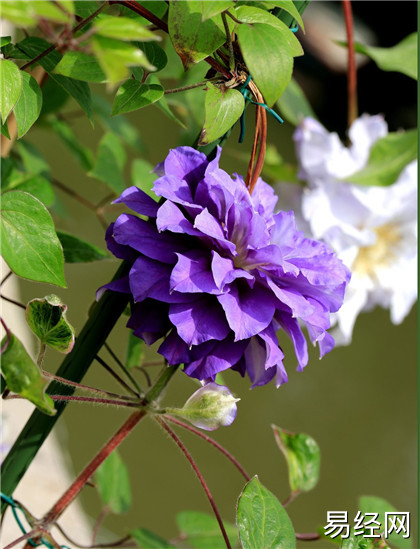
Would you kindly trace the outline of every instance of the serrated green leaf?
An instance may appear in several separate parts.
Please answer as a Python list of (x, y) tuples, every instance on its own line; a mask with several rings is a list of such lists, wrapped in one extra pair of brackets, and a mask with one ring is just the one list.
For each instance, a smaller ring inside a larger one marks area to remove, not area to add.
[(33, 333), (39, 338), (40, 342), (62, 353), (67, 354), (72, 350), (75, 340), (75, 333), (73, 328), (66, 318), (66, 313), (67, 307), (58, 296), (52, 294), (43, 298), (32, 299), (27, 305), (26, 310), (26, 320)]
[(202, 19), (202, 2), (198, 0), (190, 0), (187, 2), (179, 1), (170, 3), (168, 20), (169, 34), (174, 48), (181, 59), (185, 69), (198, 62), (210, 55), (225, 42), (226, 38), (223, 27), (223, 23), (220, 17), (216, 19), (209, 19), (203, 22)]
[[(378, 513), (377, 521), (381, 524), (382, 528), (377, 531), (383, 533), (385, 529), (385, 513), (398, 513), (397, 509), (384, 499), (374, 496), (361, 496), (359, 499), (359, 509), (362, 514), (371, 513)], [(412, 549), (412, 541), (408, 538), (403, 538), (404, 531), (398, 534), (394, 531), (389, 534), (387, 540), (396, 547), (400, 549)]]
[(91, 150), (81, 144), (79, 138), (74, 133), (68, 124), (54, 117), (49, 120), (49, 123), (51, 127), (62, 140), (79, 163), (84, 170), (91, 170), (93, 166), (93, 155)]
[(152, 104), (159, 100), (163, 95), (163, 89), (161, 86), (154, 84), (151, 85), (143, 84), (137, 80), (129, 79), (118, 89), (112, 109), (112, 116), (134, 111)]
[(256, 476), (248, 482), (239, 498), (237, 508), (237, 523), (239, 531), (239, 536), (243, 549), (259, 549), (263, 548), (292, 549), (296, 548), (295, 534), (292, 524), (285, 510), (275, 496), (261, 484), (257, 476)]
[(4, 59), (0, 59), (0, 110), (2, 123), (4, 123), (17, 102), (21, 94), (23, 85), (22, 73), (14, 62)]
[(137, 40), (142, 41), (161, 40), (161, 37), (146, 28), (135, 20), (131, 18), (121, 16), (119, 17), (104, 15), (100, 15), (94, 22), (93, 27), (96, 33), (104, 37), (117, 39), (127, 41)]
[(202, 22), (217, 15), (229, 8), (234, 6), (234, 2), (231, 0), (201, 0)]
[(238, 120), (244, 111), (245, 105), (245, 101), (243, 95), (237, 90), (221, 87), (220, 88), (208, 82), (205, 101), (205, 120), (203, 129), (200, 137), (199, 146), (209, 144), (225, 134)]
[(308, 117), (316, 118), (315, 114), (305, 96), (301, 88), (295, 79), (292, 78), (289, 83), (286, 89), (278, 100), (277, 105), (280, 111), (281, 116), (290, 123), (296, 126), (300, 123), (303, 118)]
[(16, 119), (18, 135), (18, 138), (23, 137), (32, 126), (38, 118), (41, 111), (42, 103), (42, 92), (36, 80), (29, 74), (23, 71), (21, 73), (23, 81), (22, 91), (18, 100), (14, 108), (14, 112)]
[(285, 23), (265, 10), (252, 6), (240, 6), (235, 11), (235, 17), (244, 23), (258, 23), (267, 24), (277, 29), (282, 35), (283, 39), (287, 44), (288, 52), (294, 57), (303, 55), (303, 49), (299, 41), (296, 36)]
[(54, 191), (50, 182), (44, 177), (38, 174), (22, 174), (19, 179), (15, 179), (12, 184), (6, 188), (23, 191), (31, 194), (43, 203), (47, 207), (51, 207), (55, 199)]
[(161, 71), (167, 64), (168, 60), (165, 52), (159, 45), (154, 42), (146, 42), (136, 42), (136, 46), (142, 50), (145, 54), (149, 62), (155, 67), (155, 71)]
[(130, 44), (114, 39), (101, 36), (94, 36), (92, 40), (92, 47), (103, 70), (112, 84), (128, 78), (129, 72), (128, 66), (142, 66), (151, 72), (156, 68), (148, 61), (146, 56), (142, 50)]
[(399, 72), (408, 76), (416, 80), (418, 79), (418, 40), (417, 33), (413, 33), (405, 38), (398, 44), (390, 48), (369, 47), (358, 43), (355, 44), (355, 51), (366, 55), (372, 59), (377, 64), (379, 68), (385, 71)]
[[(13, 334), (9, 334), (10, 339), (7, 348), (2, 354), (2, 359), (1, 368), (8, 387), (11, 391), (29, 400), (45, 413), (51, 415), (55, 415), (54, 403), (51, 398), (44, 393), (48, 382), (42, 375), (38, 366), (34, 363), (22, 344)], [(6, 335), (1, 344), (4, 345), (7, 339)]]
[(143, 360), (144, 356), (144, 342), (139, 338), (135, 336), (130, 331), (129, 335), (127, 348), (126, 361), (126, 367), (129, 369), (140, 366)]
[[(283, 33), (274, 27), (270, 25), (259, 23), (253, 24), (242, 24), (238, 26), (237, 31), (240, 46), (248, 69), (252, 77), (262, 94), (267, 105), (271, 107), (284, 91), (290, 81), (293, 68), (293, 56)], [(265, 62), (260, 62), (263, 57)]]
[(125, 186), (123, 175), (123, 170), (126, 160), (126, 153), (122, 144), (118, 137), (112, 133), (109, 132), (104, 135), (99, 144), (96, 162), (94, 168), (88, 175), (92, 176), (107, 184), (114, 191), (119, 194), (124, 190)]
[(101, 83), (106, 81), (106, 76), (98, 62), (94, 56), (86, 54), (82, 52), (74, 51), (70, 51), (65, 54), (54, 70), (54, 73), (59, 74), (87, 82), (96, 82)]
[[(206, 513), (191, 511), (184, 511), (177, 514), (176, 518), (176, 522), (182, 536), (193, 549), (224, 549), (226, 545), (220, 530), (219, 525), (215, 517)], [(224, 526), (232, 547), (236, 546), (237, 542), (237, 532), (235, 527), (224, 520)]]
[(139, 549), (170, 549), (175, 547), (159, 536), (149, 530), (142, 528), (138, 528), (138, 529), (131, 531), (130, 534), (138, 545)]
[(320, 450), (315, 440), (310, 436), (300, 433), (292, 433), (274, 425), (272, 425), (276, 441), (280, 449), (283, 453), (287, 462), (289, 473), (289, 481), (292, 492), (304, 491), (308, 491), (314, 488), (317, 483), (319, 478), (320, 460)]
[(118, 453), (115, 449), (107, 458), (97, 470), (95, 474), (95, 478), (98, 489), (104, 504), (110, 507), (114, 513), (120, 514), (128, 511), (131, 505), (131, 493), (130, 482), (127, 468)]
[[(61, 61), (62, 57), (55, 49), (38, 61), (39, 63), (54, 81), (59, 85), (77, 101), (88, 117), (93, 124), (90, 89), (87, 83), (54, 73), (53, 71), (56, 65)], [(51, 44), (40, 38), (31, 36), (25, 39), (15, 46), (32, 58), (34, 58), (47, 49)]]
[(300, 13), (292, 0), (270, 0), (270, 4), (274, 6), (278, 7), (282, 9), (288, 13), (292, 16), (304, 31), (304, 24)]
[(98, 247), (75, 236), (61, 231), (57, 231), (57, 235), (63, 248), (64, 257), (65, 263), (83, 263), (106, 259), (110, 257), (108, 254)]
[(111, 117), (111, 113), (112, 107), (105, 99), (98, 95), (93, 95), (94, 103), (94, 109), (100, 119), (100, 121), (105, 128), (119, 136), (125, 143), (132, 147), (137, 151), (141, 152), (145, 152), (145, 147), (138, 131), (127, 119), (124, 115), (120, 115), (117, 117)]
[(3, 36), (1, 37), (0, 38), (0, 47), (3, 47), (7, 45), (11, 42), (11, 36)]
[(375, 142), (371, 149), (368, 161), (365, 167), (353, 174), (345, 178), (345, 180), (362, 185), (388, 186), (396, 182), (402, 170), (412, 161), (417, 157), (417, 130), (410, 130), (405, 132), (399, 132), (391, 133)]
[(2, 196), (2, 203), (1, 224), (2, 228), (1, 253), (12, 271), (24, 278), (37, 281), (50, 283), (65, 287), (63, 250), (55, 232), (53, 221), (48, 211), (40, 201), (26, 192), (12, 190), (5, 192)]

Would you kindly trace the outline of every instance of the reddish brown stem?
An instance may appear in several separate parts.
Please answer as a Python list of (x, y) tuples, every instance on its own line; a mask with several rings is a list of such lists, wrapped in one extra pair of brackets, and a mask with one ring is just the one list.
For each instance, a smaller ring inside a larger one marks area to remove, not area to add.
[(305, 541), (315, 541), (321, 539), (321, 538), (320, 534), (314, 533), (295, 533), (295, 535), (296, 539), (297, 539)]
[(138, 407), (137, 403), (111, 399), (91, 397), (76, 396), (70, 395), (72, 396), (58, 395), (49, 395), (53, 400), (58, 401), (67, 401), (88, 402), (92, 403), (101, 404), (111, 405), (125, 407)]
[(0, 295), (1, 299), (2, 299), (8, 302), (26, 310), (26, 306), (23, 304), (17, 301), (7, 297), (3, 295)]
[(205, 440), (211, 444), (230, 460), (239, 471), (243, 475), (247, 482), (251, 480), (251, 478), (242, 466), (236, 459), (232, 454), (216, 441), (207, 435), (206, 435), (197, 429), (177, 419), (167, 415), (165, 415), (165, 419), (186, 429), (195, 434), (201, 438)]
[(357, 105), (357, 74), (355, 57), (354, 38), (354, 28), (352, 11), (351, 0), (342, 0), (342, 5), (344, 14), (347, 38), (348, 56), (348, 127), (350, 127), (353, 122), (357, 117), (358, 106)]
[(168, 433), (180, 449), (187, 459), (192, 467), (198, 478), (204, 490), (212, 508), (219, 525), (221, 531), (227, 548), (232, 549), (219, 511), (216, 505), (212, 495), (199, 469), (191, 455), (185, 446), (179, 438), (164, 420), (160, 417), (155, 417), (158, 422)]
[(55, 522), (80, 492), (98, 468), (104, 461), (123, 441), (131, 432), (136, 425), (146, 416), (146, 410), (139, 410), (131, 414), (121, 427), (111, 438), (94, 458), (80, 474), (47, 514), (44, 519), (43, 524), (47, 527)]

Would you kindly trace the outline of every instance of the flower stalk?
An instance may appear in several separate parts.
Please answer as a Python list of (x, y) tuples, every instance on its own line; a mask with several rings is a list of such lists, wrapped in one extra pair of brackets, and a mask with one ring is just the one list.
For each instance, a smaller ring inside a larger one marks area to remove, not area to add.
[(357, 117), (358, 112), (357, 93), (357, 73), (355, 57), (354, 36), (354, 27), (352, 11), (351, 0), (342, 0), (342, 5), (344, 14), (347, 38), (348, 58), (348, 124), (349, 128)]

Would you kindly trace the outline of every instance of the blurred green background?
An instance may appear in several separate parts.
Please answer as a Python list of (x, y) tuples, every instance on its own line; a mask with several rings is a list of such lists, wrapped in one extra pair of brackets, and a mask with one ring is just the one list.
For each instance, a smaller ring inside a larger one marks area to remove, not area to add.
[[(417, 546), (414, 537), (417, 513), (417, 374), (416, 369), (417, 323), (416, 310), (397, 328), (390, 323), (388, 311), (377, 310), (359, 317), (351, 346), (335, 349), (320, 362), (314, 349), (304, 373), (297, 373), (293, 349), (285, 338), (280, 341), (285, 351), (289, 382), (276, 391), (273, 384), (249, 391), (249, 383), (234, 372), (226, 374), (225, 381), (240, 399), (237, 419), (231, 427), (219, 429), (213, 436), (235, 455), (251, 475), (258, 474), (262, 482), (283, 501), (289, 494), (286, 463), (275, 443), (270, 425), (274, 423), (291, 431), (309, 433), (320, 445), (322, 456), (320, 482), (314, 490), (297, 498), (288, 508), (296, 532), (312, 532), (326, 524), (327, 511), (348, 510), (350, 523), (357, 514), (359, 495), (374, 495), (385, 498), (399, 510), (411, 512), (413, 547)], [(186, 460), (171, 441), (150, 419), (140, 424), (121, 448), (121, 454), (129, 468), (133, 491), (132, 509), (124, 515), (107, 517), (104, 527), (118, 536), (135, 527), (146, 527), (168, 538), (176, 537), (175, 514), (182, 510), (211, 510), (199, 484)], [(74, 404), (68, 406), (57, 429), (77, 473), (127, 416), (126, 412), (108, 408)], [(214, 449), (183, 431), (181, 436), (198, 463), (226, 520), (234, 522), (236, 500), (245, 482), (229, 462)], [(119, 264), (118, 260), (110, 259), (97, 263), (65, 266), (69, 290), (53, 289), (69, 306), (68, 316), (78, 332), (86, 320), (86, 313), (98, 287), (111, 279)], [(104, 186), (84, 174), (62, 143), (48, 131), (34, 128), (28, 136), (51, 163), (54, 176), (96, 203), (107, 194)], [(127, 115), (137, 129), (146, 149), (142, 157), (153, 165), (165, 158), (169, 149), (179, 145), (180, 129), (153, 107)], [(59, 201), (55, 208), (56, 226), (104, 247), (103, 230), (92, 214), (80, 204), (58, 191)], [(249, 154), (254, 114), (247, 112), (248, 135), (243, 145), (237, 145), (238, 128), (234, 130), (224, 150), (221, 166), (229, 172), (246, 173), (246, 162), (238, 157)], [(398, 121), (396, 110), (406, 108), (404, 116), (415, 126), (415, 96), (413, 87), (404, 95), (405, 76), (398, 75), (397, 85), (404, 88), (395, 96), (391, 89), (387, 108), (370, 109), (369, 113), (383, 112)], [(269, 118), (268, 141), (276, 146), (286, 160), (294, 162), (292, 139), (293, 128), (287, 124), (281, 126)], [(180, 372), (167, 391), (164, 404), (180, 406), (198, 385)], [(322, 77), (324, 69), (309, 53), (307, 59), (298, 62), (296, 75), (310, 95), (314, 74)], [(98, 123), (93, 130), (84, 118), (74, 118), (71, 125), (83, 144), (95, 147), (103, 133)], [(84, 381), (88, 384), (115, 391), (116, 385), (99, 365), (94, 363)], [(124, 316), (110, 336), (110, 345), (119, 357), (125, 358), (127, 334)], [(94, 489), (86, 488), (80, 498), (93, 521), (100, 513), (100, 501)], [(51, 293), (51, 286), (30, 284), (22, 281), (23, 301)], [(338, 73), (335, 80), (324, 83), (341, 101), (346, 92), (344, 75)], [(346, 114), (344, 105), (339, 112), (336, 125), (330, 123), (328, 129), (343, 132)], [(322, 93), (316, 92), (313, 106), (322, 121), (325, 107)], [(61, 359), (51, 352), (46, 365), (52, 372)], [(130, 182), (130, 164), (136, 156), (129, 150), (125, 181)], [(112, 206), (106, 217), (111, 222), (122, 209)], [(359, 92), (363, 111), (364, 84), (362, 74)], [(331, 546), (321, 541), (311, 543), (312, 548)], [(111, 358), (104, 349), (100, 354), (111, 364)], [(69, 103), (65, 110), (72, 113), (76, 106)], [(370, 63), (366, 72), (378, 70)], [(298, 547), (308, 547), (307, 543), (298, 542)], [(330, 101), (328, 113), (335, 108)], [(152, 375), (159, 370), (150, 368)]]

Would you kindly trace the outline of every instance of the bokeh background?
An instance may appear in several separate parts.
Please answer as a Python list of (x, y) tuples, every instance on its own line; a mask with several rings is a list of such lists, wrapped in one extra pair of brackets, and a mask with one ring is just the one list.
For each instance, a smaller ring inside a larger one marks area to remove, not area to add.
[[(270, 425), (274, 423), (291, 431), (309, 433), (320, 445), (322, 457), (320, 482), (314, 490), (297, 498), (287, 507), (297, 532), (311, 532), (326, 524), (327, 510), (348, 510), (350, 522), (357, 513), (359, 495), (375, 495), (386, 499), (401, 511), (411, 511), (413, 547), (417, 547), (416, 528), (417, 506), (417, 319), (415, 310), (397, 327), (390, 323), (388, 311), (379, 309), (358, 318), (351, 346), (335, 349), (320, 362), (314, 349), (304, 373), (297, 373), (293, 350), (285, 339), (281, 341), (285, 351), (289, 382), (277, 390), (272, 384), (249, 391), (249, 381), (232, 372), (225, 375), (225, 381), (240, 399), (237, 419), (231, 427), (219, 429), (213, 436), (236, 456), (251, 475), (258, 474), (262, 482), (283, 501), (289, 494), (286, 463), (275, 443)], [(182, 510), (212, 511), (188, 463), (168, 437), (149, 419), (140, 424), (121, 448), (121, 454), (129, 468), (133, 491), (133, 503), (130, 511), (121, 516), (110, 516), (104, 523), (105, 529), (117, 536), (137, 527), (146, 527), (168, 538), (177, 537), (175, 514)], [(337, 131), (343, 138), (346, 128), (346, 77), (342, 62), (328, 59), (329, 41), (324, 37), (331, 32), (333, 38), (342, 39), (344, 26), (339, 3), (315, 1), (309, 7), (303, 19), (307, 22), (306, 55), (296, 60), (295, 76), (304, 89), (318, 117), (330, 131)], [(392, 131), (416, 127), (416, 84), (402, 74), (381, 72), (374, 63), (368, 62), (359, 69), (359, 113), (383, 113)], [(81, 469), (125, 418), (125, 411), (74, 404), (68, 406), (56, 429), (76, 473)], [(417, 2), (360, 2), (353, 2), (356, 25), (366, 40), (381, 46), (391, 46), (416, 29)], [(236, 500), (243, 486), (243, 479), (225, 458), (203, 441), (183, 431), (181, 436), (198, 463), (226, 520), (234, 522)], [(78, 332), (83, 325), (97, 288), (111, 279), (119, 264), (118, 260), (111, 259), (97, 263), (66, 266), (67, 290), (53, 289), (69, 306), (68, 316)], [(51, 163), (54, 176), (96, 203), (107, 194), (102, 184), (84, 174), (66, 148), (49, 132), (39, 128), (31, 131), (28, 137)], [(192, 142), (156, 108), (148, 108), (128, 115), (144, 144), (143, 158), (154, 164), (159, 162), (181, 141)], [(103, 230), (92, 214), (66, 195), (60, 194), (54, 213), (57, 226), (104, 247)], [(236, 128), (226, 145), (220, 165), (229, 172), (245, 173), (254, 118), (249, 111), (247, 119), (248, 135), (243, 145), (238, 145)], [(293, 127), (288, 124), (280, 125), (270, 118), (268, 139), (288, 162), (295, 163), (292, 141)], [(180, 406), (197, 387), (194, 381), (180, 372), (167, 391), (164, 403)], [(103, 132), (99, 124), (93, 130), (85, 119), (74, 118), (71, 125), (83, 144), (95, 147)], [(108, 341), (118, 356), (125, 358), (128, 333), (123, 316)], [(113, 390), (117, 387), (98, 364), (94, 363), (85, 379), (85, 383)], [(80, 498), (92, 522), (100, 512), (100, 501), (94, 489), (87, 487)], [(22, 301), (52, 293), (51, 286), (21, 281)], [(51, 372), (60, 363), (60, 356), (51, 352), (47, 364)], [(106, 218), (111, 222), (121, 210), (112, 206)], [(135, 155), (129, 150), (126, 177), (129, 183), (130, 164)], [(323, 12), (315, 25), (315, 10), (326, 8), (332, 13)], [(330, 545), (320, 541), (311, 543), (311, 547), (320, 548)], [(324, 36), (322, 45), (313, 46), (320, 34)], [(104, 349), (100, 354), (112, 364), (111, 358)], [(69, 103), (65, 110), (73, 113), (76, 105)], [(40, 479), (40, 492), (48, 479)], [(78, 537), (76, 524), (72, 536)], [(155, 357), (151, 348), (147, 356)], [(98, 93), (107, 94), (99, 86)], [(159, 370), (150, 368), (151, 375)]]

